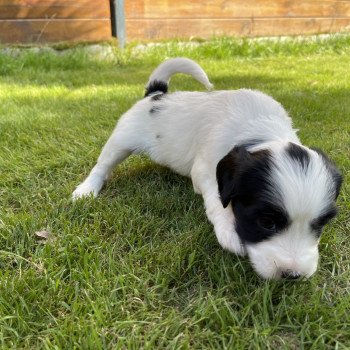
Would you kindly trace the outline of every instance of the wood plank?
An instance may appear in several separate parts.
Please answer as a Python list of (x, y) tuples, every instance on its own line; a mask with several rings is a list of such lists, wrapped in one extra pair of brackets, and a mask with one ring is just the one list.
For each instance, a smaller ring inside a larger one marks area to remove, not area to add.
[(191, 1), (185, 0), (131, 0), (125, 2), (125, 6), (126, 18), (132, 19), (141, 18), (216, 18), (267, 17), (350, 17), (350, 1), (346, 0), (305, 0), (301, 1), (285, 0), (195, 0)]
[(100, 0), (96, 1), (86, 0), (78, 0), (74, 1), (70, 0), (0, 0), (0, 19), (28, 19), (51, 18), (110, 18), (110, 9), (109, 0)]
[(298, 35), (328, 33), (332, 33), (340, 31), (345, 31), (350, 32), (350, 18), (279, 18), (271, 20), (270, 18), (262, 18), (248, 19), (209, 19), (170, 19), (164, 19), (154, 20), (146, 19), (142, 20), (132, 19), (127, 19), (126, 24), (127, 36), (128, 40), (143, 39), (154, 40), (168, 38), (188, 38), (192, 36), (207, 38), (214, 36), (226, 35), (230, 35), (242, 37), (267, 36), (294, 35)]
[(109, 19), (77, 20), (46, 20), (0, 20), (0, 43), (40, 43), (66, 41), (96, 41), (111, 39), (111, 23)]

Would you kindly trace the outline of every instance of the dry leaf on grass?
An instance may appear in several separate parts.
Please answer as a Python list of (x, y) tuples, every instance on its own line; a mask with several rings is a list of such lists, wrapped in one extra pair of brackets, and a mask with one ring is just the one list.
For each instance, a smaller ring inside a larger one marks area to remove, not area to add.
[(49, 243), (51, 243), (55, 241), (55, 237), (53, 235), (51, 231), (47, 230), (40, 230), (42, 231), (37, 231), (36, 230), (35, 235), (39, 240), (40, 238), (40, 242), (44, 244)]

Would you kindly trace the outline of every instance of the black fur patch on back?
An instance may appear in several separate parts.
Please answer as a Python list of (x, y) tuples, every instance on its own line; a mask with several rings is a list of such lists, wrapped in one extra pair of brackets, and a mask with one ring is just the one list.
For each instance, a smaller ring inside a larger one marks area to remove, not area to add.
[(164, 93), (158, 93), (154, 95), (152, 95), (151, 99), (153, 100), (151, 101), (156, 101), (160, 100), (164, 97)]
[[(164, 94), (168, 92), (168, 85), (166, 82), (162, 81), (155, 80), (151, 82), (147, 88), (145, 93), (145, 97), (146, 97), (156, 92), (160, 92)], [(160, 95), (155, 95), (158, 96)]]
[(158, 112), (162, 109), (160, 106), (156, 106), (156, 105), (152, 107), (149, 112), (151, 113), (149, 114), (154, 114)]
[(158, 102), (166, 96), (164, 93), (156, 93), (155, 95), (151, 95), (151, 100), (153, 103), (153, 105), (149, 112), (151, 113), (149, 114), (154, 114), (158, 112), (164, 108), (164, 106), (163, 104)]
[(310, 161), (310, 156), (308, 152), (302, 147), (294, 143), (290, 142), (287, 147), (286, 150), (287, 154), (295, 161), (299, 163), (303, 169), (307, 169), (309, 165)]

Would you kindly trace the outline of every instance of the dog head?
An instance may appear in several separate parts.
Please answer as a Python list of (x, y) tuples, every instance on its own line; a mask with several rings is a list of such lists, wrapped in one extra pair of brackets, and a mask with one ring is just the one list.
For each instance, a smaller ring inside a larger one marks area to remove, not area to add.
[(325, 224), (336, 215), (335, 201), (339, 193), (342, 180), (340, 173), (332, 162), (321, 151), (307, 148), (301, 145), (277, 141), (252, 147), (236, 146), (217, 164), (217, 178), (220, 196), (223, 206), (227, 207), (231, 202), (235, 218), (235, 228), (241, 240), (245, 247), (252, 265), (259, 275), (268, 279), (309, 277), (316, 271), (318, 263), (318, 245), (321, 233)]

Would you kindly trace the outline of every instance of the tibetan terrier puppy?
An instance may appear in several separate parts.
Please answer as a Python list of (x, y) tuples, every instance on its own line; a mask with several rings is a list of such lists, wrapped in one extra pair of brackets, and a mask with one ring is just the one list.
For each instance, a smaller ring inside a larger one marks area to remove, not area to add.
[(210, 90), (212, 86), (202, 68), (192, 60), (184, 58), (174, 58), (163, 62), (151, 75), (146, 87), (146, 96), (122, 116), (88, 177), (74, 191), (73, 198), (77, 199), (89, 195), (97, 195), (114, 167), (132, 154), (146, 153), (156, 162), (172, 169), (179, 174), (191, 177), (195, 193), (202, 194), (208, 218), (213, 225), (217, 240), (223, 248), (239, 255), (247, 254), (256, 272), (264, 278), (271, 279), (309, 277), (316, 271), (318, 263), (318, 244), (322, 230), (326, 223), (336, 215), (335, 201), (339, 193), (342, 177), (335, 166), (322, 151), (303, 146), (292, 126), (291, 120), (282, 106), (271, 97), (261, 92), (245, 89), (232, 91), (182, 92), (168, 93), (168, 81), (174, 73), (188, 73)]

